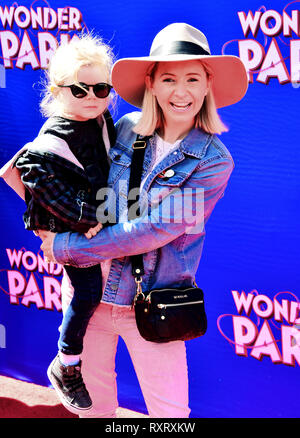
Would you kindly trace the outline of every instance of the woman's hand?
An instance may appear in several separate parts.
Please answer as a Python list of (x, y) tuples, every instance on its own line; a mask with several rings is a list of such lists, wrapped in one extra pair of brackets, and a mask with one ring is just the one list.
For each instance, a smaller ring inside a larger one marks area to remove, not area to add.
[(89, 239), (96, 235), (103, 227), (101, 223), (98, 223), (95, 227), (91, 227), (86, 233), (84, 233), (87, 238)]
[(56, 261), (53, 254), (53, 243), (56, 233), (55, 233), (48, 231), (42, 230), (38, 230), (34, 232), (34, 234), (41, 238), (43, 242), (41, 246), (41, 248), (44, 253), (44, 257), (46, 262), (56, 262)]

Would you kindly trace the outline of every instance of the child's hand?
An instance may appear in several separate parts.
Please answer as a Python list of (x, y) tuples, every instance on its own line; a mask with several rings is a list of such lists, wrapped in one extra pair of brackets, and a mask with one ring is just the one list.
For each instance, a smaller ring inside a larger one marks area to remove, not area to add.
[(96, 235), (102, 228), (103, 227), (101, 223), (98, 223), (95, 227), (91, 227), (86, 233), (84, 233), (87, 238), (89, 239)]
[(56, 261), (53, 254), (53, 242), (56, 235), (56, 233), (44, 230), (37, 230), (37, 233), (34, 234), (38, 235), (41, 238), (43, 242), (41, 246), (41, 248), (44, 253), (44, 258), (46, 262), (52, 262), (50, 261), (56, 262)]

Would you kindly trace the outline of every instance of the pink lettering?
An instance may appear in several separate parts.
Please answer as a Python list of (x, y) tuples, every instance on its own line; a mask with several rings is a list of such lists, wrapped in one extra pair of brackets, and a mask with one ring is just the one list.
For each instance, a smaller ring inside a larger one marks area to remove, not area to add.
[(23, 294), (26, 284), (26, 280), (25, 278), (20, 272), (16, 271), (7, 271), (8, 279), (9, 295), (11, 304), (19, 304), (19, 300), (18, 296)]
[(52, 277), (44, 277), (44, 292), (45, 308), (48, 310), (53, 310), (54, 306), (59, 312), (62, 308), (60, 297), (61, 293), (61, 287), (60, 282), (56, 279)]
[(2, 52), (3, 56), (4, 66), (6, 68), (12, 68), (13, 64), (11, 58), (13, 58), (18, 52), (20, 43), (18, 37), (11, 31), (0, 31), (0, 39)]
[(279, 48), (276, 40), (272, 39), (270, 46), (263, 62), (260, 69), (260, 73), (258, 74), (257, 81), (266, 84), (268, 83), (270, 78), (277, 78), (280, 84), (283, 84), (290, 81), (290, 78)]
[(237, 310), (239, 314), (241, 314), (243, 310), (244, 310), (247, 315), (249, 315), (251, 311), (252, 302), (255, 294), (251, 294), (251, 293), (246, 296), (244, 291), (240, 294), (236, 291), (232, 291), (232, 293)]
[(22, 69), (24, 69), (27, 64), (31, 65), (32, 69), (36, 69), (40, 68), (40, 65), (37, 56), (35, 52), (28, 34), (25, 30), (24, 33), (23, 37), (19, 51), (18, 58), (16, 63), (16, 67)]
[(22, 299), (22, 304), (27, 307), (31, 306), (29, 305), (33, 303), (37, 306), (38, 310), (39, 309), (44, 307), (44, 303), (39, 289), (33, 273), (31, 273), (23, 296)]
[(257, 33), (259, 28), (259, 24), (260, 18), (262, 13), (260, 11), (256, 11), (254, 17), (252, 12), (250, 10), (247, 15), (247, 17), (243, 11), (237, 13), (242, 27), (243, 32), (245, 37), (247, 37), (250, 31), (251, 31), (254, 37)]
[[(273, 303), (271, 299), (264, 295), (257, 295), (253, 300), (253, 309), (257, 315), (258, 316), (264, 318), (269, 318), (272, 316), (273, 312)], [(266, 305), (266, 309), (261, 308), (260, 304), (262, 303)]]
[(292, 40), (290, 44), (290, 48), (291, 48), (290, 52), (291, 54), (290, 59), (291, 79), (292, 82), (300, 82), (300, 40)]
[(265, 320), (260, 331), (253, 346), (253, 348), (251, 352), (251, 356), (261, 361), (262, 356), (269, 356), (273, 363), (281, 363), (282, 359), (274, 337), (269, 325)]
[(247, 73), (249, 82), (252, 83), (253, 81), (253, 74), (255, 70), (259, 68), (261, 64), (265, 54), (264, 47), (258, 42), (254, 40), (249, 39), (247, 40), (238, 40), (239, 52), (239, 56), (245, 66)]
[(235, 342), (235, 350), (237, 355), (247, 356), (247, 346), (251, 345), (255, 339), (257, 334), (257, 328), (255, 324), (249, 319), (245, 317), (239, 316), (233, 316), (233, 326)]
[(10, 266), (13, 268), (15, 264), (19, 270), (21, 262), (23, 253), (20, 249), (17, 253), (15, 249), (14, 249), (12, 253), (11, 249), (6, 248), (6, 252), (10, 263)]
[(4, 11), (0, 5), (0, 19), (4, 28), (6, 28), (7, 24), (8, 24), (10, 28), (13, 26), (14, 13), (15, 9), (14, 7), (10, 7), (9, 10), (7, 6), (4, 7)]
[(29, 251), (25, 251), (22, 257), (22, 263), (25, 269), (30, 271), (34, 271), (36, 269), (37, 265), (37, 259), (36, 255), (33, 252)]
[(299, 346), (297, 342), (293, 342), (295, 338), (295, 327), (283, 326), (281, 327), (282, 343), (283, 347), (282, 356), (283, 363), (287, 365), (295, 366), (295, 359), (298, 364), (300, 367), (300, 350)]

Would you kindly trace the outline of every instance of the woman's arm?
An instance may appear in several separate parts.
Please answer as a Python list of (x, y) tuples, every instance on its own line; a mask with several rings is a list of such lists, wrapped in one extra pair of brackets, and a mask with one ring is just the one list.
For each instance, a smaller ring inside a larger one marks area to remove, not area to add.
[[(111, 226), (104, 229), (90, 240), (78, 233), (64, 233), (55, 235), (53, 247), (53, 253), (56, 261), (62, 264), (69, 264), (77, 266), (85, 266), (98, 263), (106, 259), (118, 258), (147, 252), (163, 246), (185, 233), (196, 232), (202, 234), (204, 226), (218, 200), (222, 197), (234, 165), (229, 158), (218, 158), (213, 162), (209, 162), (199, 170), (195, 171), (183, 187), (175, 192), (170, 194), (149, 212), (140, 218)], [(178, 208), (184, 204), (186, 205), (181, 216), (177, 214)], [(196, 190), (196, 196), (191, 193)], [(173, 203), (172, 214), (170, 207)]]

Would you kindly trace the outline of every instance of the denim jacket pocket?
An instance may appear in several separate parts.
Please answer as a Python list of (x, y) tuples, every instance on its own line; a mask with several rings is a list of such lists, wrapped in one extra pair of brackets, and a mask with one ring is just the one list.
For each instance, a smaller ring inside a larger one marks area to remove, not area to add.
[(200, 160), (194, 158), (190, 159), (189, 157), (185, 157), (185, 159), (170, 166), (157, 175), (156, 176), (153, 182), (154, 185), (158, 184), (159, 186), (170, 187), (181, 187), (185, 182), (193, 173), (199, 165)]
[(109, 176), (108, 181), (108, 186), (113, 186), (120, 178), (125, 171), (130, 167), (131, 161), (131, 156), (129, 156), (128, 152), (123, 149), (121, 144), (117, 143), (109, 152), (109, 156), (111, 160), (111, 164)]
[(199, 164), (198, 160), (187, 161), (181, 162), (166, 169), (157, 175), (152, 182), (151, 187), (148, 193), (148, 208), (152, 208), (156, 206), (161, 203), (164, 199), (170, 196), (177, 202), (181, 200), (184, 193), (184, 189), (186, 182), (190, 177), (193, 173)]
[(155, 185), (156, 183), (160, 186), (180, 187), (185, 181), (189, 176), (189, 173), (180, 172), (176, 172), (172, 175), (168, 177), (168, 171), (174, 171), (173, 169), (169, 169), (163, 173), (158, 175), (155, 179)]
[(152, 208), (156, 206), (160, 203), (167, 197), (170, 195), (178, 195), (181, 191), (185, 181), (189, 176), (189, 174), (182, 172), (176, 172), (173, 176), (167, 177), (157, 176), (153, 182), (147, 196), (148, 203), (148, 207)]
[(121, 166), (129, 167), (129, 166), (131, 162), (131, 157), (128, 153), (128, 151), (123, 148), (121, 144), (117, 142), (117, 143), (114, 147), (110, 149), (109, 154), (109, 156), (111, 160), (114, 164), (123, 165)]

